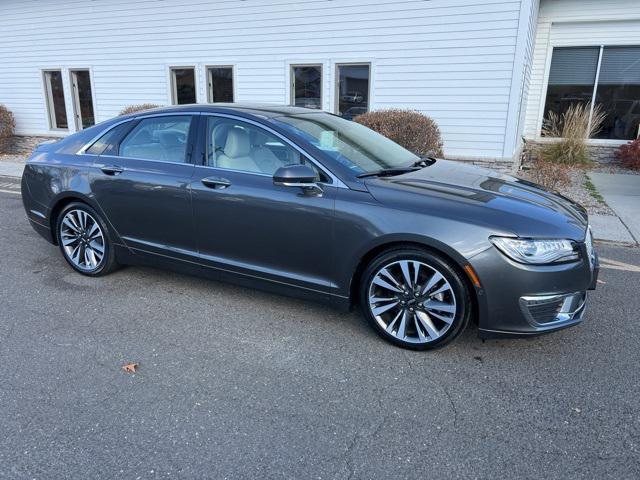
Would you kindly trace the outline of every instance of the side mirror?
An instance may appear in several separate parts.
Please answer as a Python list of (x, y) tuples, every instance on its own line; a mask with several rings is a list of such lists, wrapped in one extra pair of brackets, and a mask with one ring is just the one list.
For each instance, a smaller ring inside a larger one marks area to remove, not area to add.
[(306, 165), (299, 164), (281, 167), (273, 174), (273, 184), (278, 186), (295, 187), (302, 188), (306, 194), (320, 195), (323, 193), (323, 189), (316, 183), (316, 173), (312, 168)]

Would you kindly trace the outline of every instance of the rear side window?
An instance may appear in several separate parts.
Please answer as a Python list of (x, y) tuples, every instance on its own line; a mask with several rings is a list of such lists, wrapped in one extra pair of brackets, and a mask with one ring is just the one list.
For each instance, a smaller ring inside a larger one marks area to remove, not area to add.
[(186, 162), (186, 150), (190, 126), (192, 117), (188, 115), (171, 116), (154, 117), (141, 120), (121, 142), (118, 155), (124, 157), (159, 161)]
[(105, 152), (106, 149), (115, 145), (118, 141), (131, 127), (131, 122), (125, 122), (109, 130), (91, 145), (91, 147), (86, 150), (86, 153), (95, 155), (99, 155)]

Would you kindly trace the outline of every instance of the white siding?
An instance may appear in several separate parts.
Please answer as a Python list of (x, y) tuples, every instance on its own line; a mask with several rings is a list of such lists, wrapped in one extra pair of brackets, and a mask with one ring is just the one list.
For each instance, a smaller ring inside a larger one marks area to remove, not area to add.
[(543, 117), (547, 80), (553, 46), (628, 45), (640, 45), (640, 0), (541, 0), (539, 19), (532, 68), (531, 84), (527, 104), (525, 135), (529, 138), (538, 138)]
[[(334, 0), (212, 0), (120, 0), (106, 1), (0, 0), (0, 65), (0, 103), (6, 104), (16, 115), (19, 134), (50, 134), (45, 108), (41, 69), (63, 67), (69, 122), (72, 126), (68, 68), (91, 68), (97, 121), (110, 118), (126, 105), (144, 102), (169, 103), (168, 66), (196, 65), (198, 102), (206, 102), (204, 66), (212, 64), (235, 65), (236, 102), (289, 103), (288, 65), (297, 62), (321, 62), (324, 66), (324, 110), (334, 110), (335, 62), (362, 61), (372, 62), (372, 108), (406, 107), (418, 109), (435, 118), (442, 129), (447, 156), (497, 158), (512, 155), (504, 141), (511, 116), (510, 102), (520, 97), (513, 92), (516, 44), (524, 24), (529, 29), (529, 20), (520, 17), (521, 0)], [(537, 0), (522, 0), (529, 6)]]

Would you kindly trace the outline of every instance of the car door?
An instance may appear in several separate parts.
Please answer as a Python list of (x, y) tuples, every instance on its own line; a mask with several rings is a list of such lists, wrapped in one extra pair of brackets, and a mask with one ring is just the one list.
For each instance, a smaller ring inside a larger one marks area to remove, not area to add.
[[(328, 291), (331, 283), (335, 189), (328, 174), (312, 163), (302, 152), (283, 137), (255, 122), (226, 117), (203, 114), (200, 143), (202, 164), (196, 165), (192, 185), (195, 232), (202, 261), (207, 265), (321, 291)], [(279, 167), (294, 163), (307, 163), (317, 170), (324, 192), (320, 195), (307, 194), (300, 188), (273, 185), (273, 174)]]
[(153, 253), (175, 257), (184, 257), (192, 260), (198, 258), (193, 235), (190, 184), (194, 169), (191, 159), (192, 136), (195, 135), (198, 115), (182, 114), (172, 114), (145, 117), (139, 120), (118, 143), (109, 147), (97, 157), (95, 173), (92, 179), (92, 189), (97, 201), (120, 236), (129, 247)]

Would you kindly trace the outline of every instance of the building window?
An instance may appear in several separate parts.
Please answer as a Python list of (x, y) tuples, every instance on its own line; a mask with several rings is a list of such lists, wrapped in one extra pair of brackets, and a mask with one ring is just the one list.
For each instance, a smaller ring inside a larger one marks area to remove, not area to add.
[(74, 110), (75, 121), (77, 130), (81, 130), (95, 124), (91, 80), (89, 70), (71, 70), (71, 76)]
[(291, 67), (291, 104), (300, 107), (306, 108), (321, 109), (322, 103), (322, 65), (295, 65)]
[(68, 129), (64, 92), (61, 71), (58, 70), (44, 71), (45, 90), (50, 129)]
[(229, 66), (216, 66), (207, 68), (208, 86), (208, 101), (211, 103), (217, 102), (234, 103), (233, 71), (233, 67)]
[(195, 69), (192, 67), (180, 67), (171, 69), (172, 104), (189, 104), (196, 103)]
[(607, 47), (570, 47), (554, 48), (550, 70), (545, 108), (545, 120), (551, 111), (561, 115), (571, 104), (590, 102), (601, 107), (606, 116), (601, 128), (594, 138), (620, 140), (629, 140), (638, 137), (640, 121), (640, 46)]
[(336, 110), (339, 115), (347, 119), (352, 119), (358, 115), (365, 113), (369, 110), (370, 72), (370, 64), (339, 64), (337, 67), (337, 106)]

